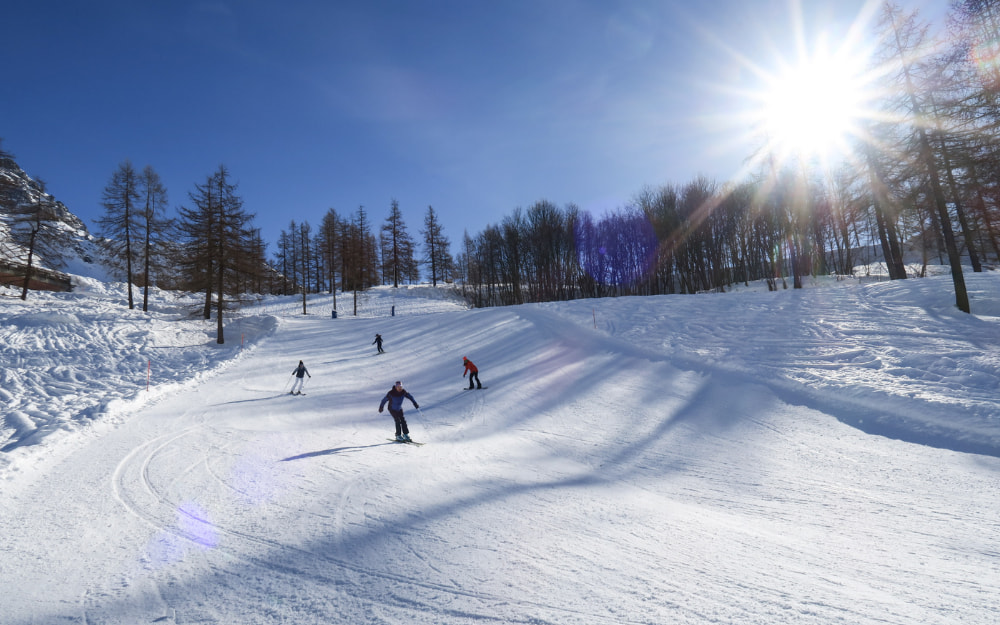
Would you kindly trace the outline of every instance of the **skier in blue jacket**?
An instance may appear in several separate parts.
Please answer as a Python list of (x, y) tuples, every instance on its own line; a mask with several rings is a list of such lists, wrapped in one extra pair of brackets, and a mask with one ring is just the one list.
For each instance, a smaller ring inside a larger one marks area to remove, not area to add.
[(419, 408), (419, 406), (411, 394), (404, 390), (400, 381), (396, 381), (394, 387), (390, 389), (382, 400), (379, 407), (379, 413), (382, 413), (387, 402), (389, 405), (389, 412), (394, 417), (396, 432), (396, 440), (403, 442), (411, 442), (406, 421), (403, 412), (403, 400), (407, 398), (413, 403), (414, 408)]
[(304, 385), (304, 377), (308, 375), (311, 379), (311, 374), (309, 374), (302, 360), (300, 360), (298, 366), (293, 370), (292, 375), (297, 377), (293, 383), (290, 394), (302, 394), (301, 391)]

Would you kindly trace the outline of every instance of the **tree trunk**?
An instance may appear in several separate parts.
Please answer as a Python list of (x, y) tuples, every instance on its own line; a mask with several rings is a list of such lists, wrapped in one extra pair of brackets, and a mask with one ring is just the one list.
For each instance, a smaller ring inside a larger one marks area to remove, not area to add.
[(31, 233), (30, 240), (28, 258), (25, 273), (25, 277), (21, 297), (22, 300), (26, 301), (28, 291), (32, 272), (33, 252), (38, 229), (34, 228)]
[(955, 289), (956, 305), (962, 312), (971, 313), (970, 306), (961, 263), (961, 259), (952, 227), (951, 220), (935, 163), (929, 140), (924, 130), (920, 128), (918, 133), (921, 149), (921, 158), (929, 176), (934, 202), (939, 216), (941, 229), (945, 242)]

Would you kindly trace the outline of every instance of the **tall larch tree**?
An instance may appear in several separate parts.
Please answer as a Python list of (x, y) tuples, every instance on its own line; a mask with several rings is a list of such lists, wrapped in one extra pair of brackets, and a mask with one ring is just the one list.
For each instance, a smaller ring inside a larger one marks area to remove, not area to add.
[(383, 240), (385, 241), (383, 259), (383, 265), (385, 272), (389, 277), (394, 288), (398, 287), (401, 277), (405, 275), (413, 249), (412, 240), (408, 232), (397, 200), (391, 200), (390, 213), (382, 227)]
[(941, 181), (940, 168), (927, 127), (927, 105), (919, 98), (917, 75), (918, 69), (914, 60), (921, 57), (920, 49), (927, 46), (927, 27), (916, 22), (914, 15), (904, 15), (898, 7), (885, 3), (882, 16), (883, 39), (886, 43), (887, 57), (896, 64), (899, 87), (913, 122), (911, 131), (917, 163), (929, 184), (931, 201), (943, 236), (951, 270), (956, 299), (956, 306), (965, 313), (970, 312), (969, 299), (961, 263), (961, 257), (952, 225), (952, 220)]
[(252, 264), (261, 260), (253, 252), (253, 230), (251, 226), (254, 216), (244, 210), (242, 198), (236, 193), (237, 185), (232, 181), (225, 165), (221, 166), (189, 195), (194, 209), (181, 208), (181, 227), (187, 238), (186, 253), (189, 283), (205, 289), (206, 296), (205, 319), (209, 318), (214, 304), (217, 323), (217, 343), (224, 344), (224, 313), (227, 305), (233, 301), (229, 296), (235, 296), (244, 282), (243, 277), (254, 272)]
[(139, 192), (143, 203), (139, 212), (139, 225), (143, 240), (142, 254), (143, 270), (143, 311), (148, 312), (149, 289), (152, 281), (152, 271), (155, 267), (154, 259), (160, 257), (159, 249), (170, 228), (172, 223), (165, 215), (168, 202), (167, 191), (158, 174), (152, 167), (147, 165), (143, 170), (139, 178)]
[(133, 262), (136, 256), (133, 241), (141, 230), (140, 213), (142, 198), (140, 191), (140, 176), (129, 160), (125, 160), (116, 169), (102, 194), (102, 205), (105, 211), (102, 217), (97, 220), (100, 234), (103, 238), (103, 245), (109, 254), (111, 259), (119, 268), (123, 268), (128, 290), (128, 308), (134, 310), (133, 289)]
[(450, 251), (450, 242), (444, 234), (442, 225), (433, 206), (428, 206), (424, 219), (424, 227), (421, 231), (424, 239), (425, 262), (430, 269), (432, 284), (436, 286), (439, 279), (444, 280), (452, 271), (454, 267), (454, 261)]

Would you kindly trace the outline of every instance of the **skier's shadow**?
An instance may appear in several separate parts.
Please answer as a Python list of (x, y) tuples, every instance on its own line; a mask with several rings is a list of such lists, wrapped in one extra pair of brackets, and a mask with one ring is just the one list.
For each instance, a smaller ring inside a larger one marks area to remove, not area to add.
[(379, 443), (361, 446), (353, 446), (336, 448), (313, 452), (306, 453), (282, 459), (282, 462), (292, 461), (328, 455), (334, 455), (349, 452), (355, 452), (370, 448), (388, 445), (394, 445), (398, 443), (394, 442)]
[(281, 398), (287, 396), (289, 393), (280, 393), (280, 394), (271, 396), (258, 398), (227, 401), (211, 405), (218, 406), (236, 404), (251, 403), (271, 400)]

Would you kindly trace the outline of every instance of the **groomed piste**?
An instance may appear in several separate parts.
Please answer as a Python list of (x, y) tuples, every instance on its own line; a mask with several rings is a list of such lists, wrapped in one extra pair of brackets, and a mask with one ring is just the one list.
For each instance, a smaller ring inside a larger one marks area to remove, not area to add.
[[(1000, 615), (1000, 274), (967, 274), (974, 315), (957, 311), (948, 277), (876, 283), (822, 280), (800, 290), (590, 300), (470, 310), (447, 290), (424, 286), (374, 289), (363, 296), (357, 318), (344, 310), (333, 320), (330, 296), (314, 296), (304, 317), (300, 300), (265, 299), (230, 320), (224, 345), (215, 344), (214, 324), (189, 319), (185, 300), (158, 291), (151, 314), (127, 310), (120, 286), (85, 279), (72, 294), (0, 298), (0, 528), (1, 621), (7, 625), (176, 623), (587, 624), (993, 624)], [(393, 422), (377, 405), (396, 379), (421, 405), (403, 407), (417, 446), (392, 443)], [(463, 355), (477, 363), (485, 390), (464, 392)], [(310, 371), (303, 396), (288, 396), (290, 373), (301, 359)], [(384, 336), (384, 356), (371, 343), (376, 332)]]

